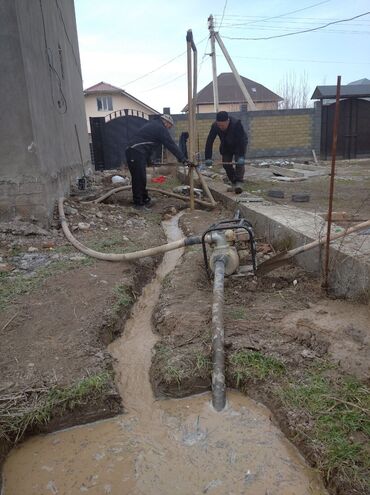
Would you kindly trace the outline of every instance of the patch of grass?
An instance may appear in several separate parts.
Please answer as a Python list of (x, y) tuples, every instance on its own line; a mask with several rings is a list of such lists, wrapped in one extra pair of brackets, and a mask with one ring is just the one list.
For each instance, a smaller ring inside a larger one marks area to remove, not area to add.
[(232, 307), (227, 310), (227, 314), (231, 319), (236, 320), (242, 320), (246, 319), (247, 315), (245, 308), (241, 306), (235, 306), (237, 307)]
[(197, 371), (204, 372), (209, 372), (212, 368), (212, 361), (209, 355), (207, 355), (200, 351), (195, 352), (195, 368)]
[(179, 389), (183, 378), (185, 375), (185, 370), (182, 368), (168, 363), (164, 371), (164, 376), (166, 383), (170, 383), (174, 381), (177, 383)]
[(244, 381), (250, 378), (264, 379), (272, 375), (279, 376), (285, 372), (284, 364), (272, 357), (266, 356), (259, 352), (253, 351), (239, 350), (231, 355), (229, 358), (229, 362), (231, 366), (231, 373), (236, 382), (237, 387), (243, 384)]
[(292, 383), (280, 390), (280, 396), (289, 408), (300, 412), (303, 416), (307, 417), (310, 427), (307, 433), (303, 432), (315, 450), (319, 451), (318, 460), (319, 467), (324, 473), (327, 478), (335, 476), (337, 480), (355, 485), (366, 491), (370, 486), (370, 459), (368, 447), (370, 439), (370, 390), (355, 378), (349, 377), (333, 379), (325, 375), (325, 370), (313, 368), (302, 383)]
[(38, 269), (34, 272), (34, 276), (30, 277), (23, 274), (12, 275), (11, 273), (5, 273), (0, 275), (0, 309), (4, 310), (16, 297), (27, 294), (40, 287), (43, 281), (49, 277), (59, 273), (68, 271), (76, 268), (76, 266), (89, 266), (95, 261), (91, 258), (86, 257), (79, 260), (57, 260), (52, 262), (48, 265)]
[(134, 297), (131, 289), (123, 284), (119, 284), (114, 287), (113, 292), (115, 296), (115, 302), (113, 306), (113, 311), (118, 314), (122, 309), (126, 308), (132, 304), (134, 300)]
[(169, 191), (172, 192), (173, 188), (182, 185), (181, 181), (176, 177), (171, 176), (167, 176), (166, 181), (162, 184), (156, 185), (155, 183), (151, 183), (150, 186), (151, 187)]
[(90, 248), (100, 252), (109, 253), (120, 253), (124, 252), (128, 245), (132, 241), (125, 241), (122, 239), (123, 235), (122, 231), (111, 231), (108, 238), (108, 236), (100, 240), (97, 240), (89, 244)]
[(107, 372), (103, 372), (85, 378), (69, 387), (61, 388), (54, 388), (36, 392), (31, 395), (25, 393), (15, 397), (11, 396), (2, 399), (0, 406), (0, 438), (4, 438), (14, 444), (21, 440), (27, 430), (39, 427), (48, 423), (55, 414), (63, 415), (66, 411), (71, 411), (95, 399), (99, 398), (110, 382), (112, 376)]

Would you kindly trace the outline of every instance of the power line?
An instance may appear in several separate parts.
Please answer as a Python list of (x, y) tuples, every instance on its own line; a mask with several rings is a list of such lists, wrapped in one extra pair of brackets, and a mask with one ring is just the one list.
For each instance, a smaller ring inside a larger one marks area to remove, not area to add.
[(343, 19), (327, 23), (327, 24), (304, 30), (300, 31), (278, 35), (266, 37), (253, 38), (239, 37), (232, 37), (224, 36), (224, 38), (232, 40), (247, 40), (252, 41), (263, 40), (267, 40), (284, 37), (315, 31), (326, 28), (331, 25), (350, 21), (370, 14), (370, 11), (363, 13), (358, 15), (351, 18)]
[(227, 5), (228, 0), (225, 0), (225, 2), (224, 6), (221, 20), (219, 28), (219, 30), (221, 29), (225, 13), (225, 12)]
[[(275, 16), (263, 18), (261, 21), (265, 22), (265, 21), (269, 20), (286, 16), (292, 14), (296, 13), (313, 8), (320, 5), (330, 2), (332, 0), (326, 0), (321, 2), (313, 4), (304, 8), (292, 11), (282, 14)], [(251, 24), (260, 21), (251, 21), (247, 24)], [(223, 18), (222, 16), (221, 25), (222, 23)]]
[(149, 89), (141, 91), (141, 92), (146, 93), (144, 92), (149, 92), (159, 88), (167, 85), (185, 76), (187, 74), (185, 73), (182, 74), (176, 77), (175, 78), (168, 81), (159, 85)]
[(337, 64), (356, 65), (370, 65), (370, 62), (359, 61), (359, 62), (338, 61), (328, 60), (320, 60), (298, 59), (275, 58), (269, 57), (262, 57), (242, 56), (232, 56), (233, 59), (244, 59), (263, 60), (291, 62), (314, 63), (323, 63), (328, 64), (333, 63)]
[[(122, 85), (124, 88), (128, 85), (133, 83), (146, 77), (166, 66), (182, 56), (187, 53), (186, 49), (185, 51), (179, 54), (171, 59), (165, 63), (146, 73), (141, 76)], [(208, 36), (204, 38), (197, 44), (200, 44), (205, 41), (208, 37)]]
[(123, 87), (127, 87), (126, 86), (144, 78), (153, 73), (168, 65), (185, 54), (186, 53), (186, 49), (185, 51), (169, 60), (169, 61), (163, 64), (141, 76), (124, 84)]

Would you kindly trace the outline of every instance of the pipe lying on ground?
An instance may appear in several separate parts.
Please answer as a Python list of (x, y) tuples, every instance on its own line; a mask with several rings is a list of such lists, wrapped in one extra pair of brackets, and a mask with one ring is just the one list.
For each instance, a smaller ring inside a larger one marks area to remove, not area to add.
[(58, 201), (59, 216), (60, 218), (62, 228), (65, 235), (69, 242), (80, 251), (87, 255), (97, 259), (108, 261), (132, 261), (149, 256), (153, 256), (184, 247), (201, 243), (201, 238), (198, 236), (191, 236), (163, 245), (135, 252), (118, 254), (114, 253), (102, 253), (89, 248), (78, 241), (72, 234), (69, 228), (65, 217), (63, 204), (65, 199), (62, 196)]
[(226, 402), (225, 368), (224, 355), (224, 323), (223, 319), (224, 289), (225, 261), (224, 256), (220, 256), (214, 263), (214, 281), (213, 294), (212, 317), (212, 341), (213, 361), (212, 384), (212, 404), (216, 411), (220, 411), (224, 409)]
[[(122, 187), (117, 187), (109, 191), (100, 197), (94, 200), (82, 202), (86, 204), (91, 203), (99, 203), (103, 201), (115, 193), (128, 190), (131, 190), (131, 186), (120, 186)], [(147, 190), (153, 192), (157, 192), (168, 196), (177, 198), (185, 201), (189, 201), (189, 198), (179, 194), (157, 188), (148, 187)], [(194, 198), (194, 201), (198, 204), (211, 208), (214, 208), (216, 205), (216, 203), (212, 204), (205, 201)]]

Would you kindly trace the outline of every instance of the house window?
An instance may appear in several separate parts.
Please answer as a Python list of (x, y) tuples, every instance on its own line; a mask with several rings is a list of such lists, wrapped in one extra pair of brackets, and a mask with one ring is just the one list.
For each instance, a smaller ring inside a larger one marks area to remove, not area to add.
[(112, 111), (113, 109), (112, 100), (112, 96), (99, 96), (101, 97), (97, 97), (97, 110), (100, 111)]

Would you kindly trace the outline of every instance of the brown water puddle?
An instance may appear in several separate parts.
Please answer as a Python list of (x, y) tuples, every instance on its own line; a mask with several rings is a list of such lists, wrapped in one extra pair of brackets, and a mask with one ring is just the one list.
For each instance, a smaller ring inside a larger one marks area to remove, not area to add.
[[(215, 412), (210, 403), (210, 395), (206, 394), (179, 400), (158, 401), (154, 399), (148, 377), (152, 351), (156, 338), (151, 329), (151, 316), (158, 298), (163, 277), (173, 269), (182, 253), (178, 250), (166, 254), (155, 279), (145, 288), (144, 293), (135, 306), (133, 315), (126, 327), (123, 337), (110, 346), (110, 351), (117, 360), (116, 370), (123, 401), (128, 413), (112, 419), (31, 439), (12, 452), (4, 467), (4, 495), (72, 495), (86, 493), (93, 495), (103, 494), (124, 495), (192, 495), (196, 494), (227, 495), (237, 494), (256, 495), (321, 495), (326, 493), (315, 472), (308, 467), (298, 452), (272, 423), (268, 409), (236, 392), (228, 392), (228, 407), (221, 413)], [(164, 224), (170, 241), (180, 237), (176, 218)]]

